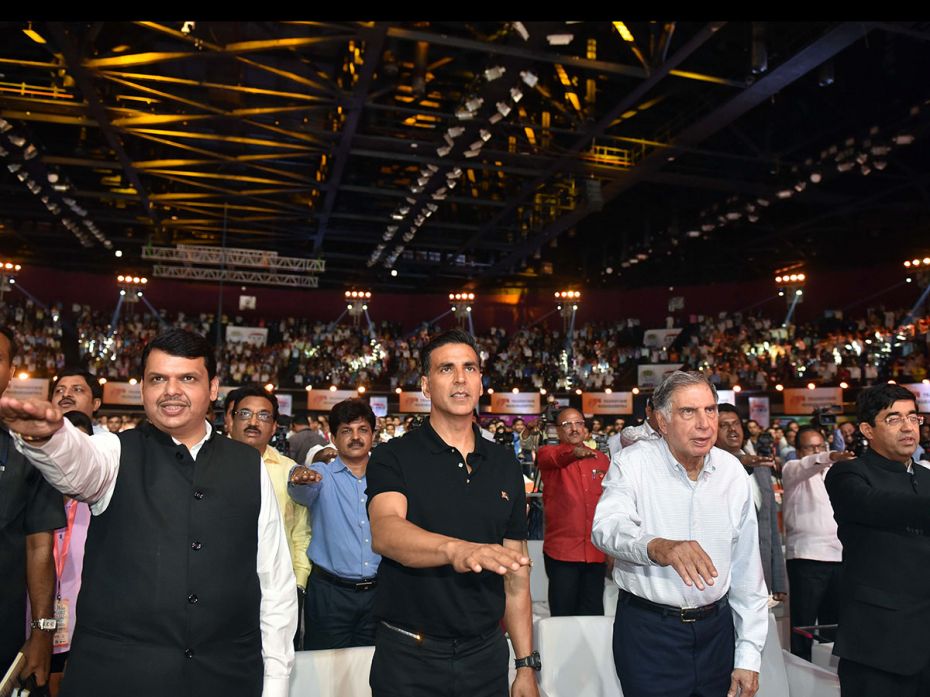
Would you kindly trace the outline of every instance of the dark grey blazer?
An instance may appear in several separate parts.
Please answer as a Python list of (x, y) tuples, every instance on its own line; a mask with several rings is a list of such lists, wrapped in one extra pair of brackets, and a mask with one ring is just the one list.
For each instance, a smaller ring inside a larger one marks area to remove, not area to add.
[(778, 529), (777, 510), (771, 478), (771, 469), (766, 467), (755, 467), (750, 476), (754, 477), (762, 493), (761, 508), (757, 511), (760, 553), (766, 585), (770, 593), (784, 593), (788, 592), (786, 569), (781, 537)]

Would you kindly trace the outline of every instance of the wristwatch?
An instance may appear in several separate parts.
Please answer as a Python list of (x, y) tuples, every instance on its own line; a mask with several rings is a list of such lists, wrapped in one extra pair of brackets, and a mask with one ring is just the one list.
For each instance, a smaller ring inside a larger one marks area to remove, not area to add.
[(540, 655), (538, 651), (533, 651), (529, 656), (522, 658), (515, 659), (514, 664), (516, 669), (529, 667), (536, 671), (541, 671), (541, 666)]
[(50, 631), (55, 631), (57, 628), (57, 620), (53, 618), (41, 618), (32, 620), (31, 627), (33, 630)]

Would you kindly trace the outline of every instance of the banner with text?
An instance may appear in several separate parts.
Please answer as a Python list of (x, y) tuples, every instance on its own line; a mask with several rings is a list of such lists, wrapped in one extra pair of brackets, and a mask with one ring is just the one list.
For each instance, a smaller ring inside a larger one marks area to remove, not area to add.
[(930, 384), (920, 383), (911, 383), (909, 384), (903, 384), (902, 386), (914, 393), (917, 398), (917, 403), (918, 411), (922, 413), (930, 413)]
[(491, 405), (490, 412), (497, 414), (517, 414), (522, 415), (539, 414), (541, 410), (540, 394), (537, 392), (524, 392), (514, 393), (510, 392), (500, 393), (495, 392), (491, 397)]
[(681, 368), (683, 364), (643, 364), (638, 366), (638, 379), (637, 383), (640, 388), (653, 388), (657, 386), (665, 376)]
[(643, 341), (645, 347), (654, 348), (667, 348), (672, 344), (681, 332), (682, 328), (670, 328), (666, 329), (650, 329), (645, 332)]
[(736, 406), (736, 392), (733, 390), (727, 390), (717, 389), (718, 400), (718, 404), (728, 404)]
[(248, 343), (257, 346), (265, 346), (267, 342), (268, 329), (261, 327), (227, 326), (226, 331), (226, 341), (229, 343)]
[(103, 402), (107, 405), (142, 405), (141, 388), (141, 383), (133, 384), (126, 382), (118, 382), (108, 381), (103, 386)]
[(767, 428), (770, 424), (770, 401), (768, 396), (751, 396), (748, 398), (749, 406), (749, 419), (754, 420), (763, 428)]
[(399, 411), (402, 413), (429, 413), (431, 408), (431, 401), (420, 391), (402, 391), (399, 395)]
[(307, 392), (307, 409), (314, 411), (329, 411), (337, 404), (345, 400), (359, 397), (358, 391), (352, 390), (319, 390), (315, 389)]
[(21, 379), (17, 377), (11, 379), (3, 396), (13, 397), (17, 399), (26, 399), (33, 398), (43, 400), (48, 400), (49, 396), (48, 392), (50, 383), (49, 379), (37, 378), (33, 378)]
[(582, 411), (585, 416), (601, 414), (622, 414), (627, 415), (633, 413), (633, 397), (632, 392), (583, 392), (582, 397)]
[(373, 395), (369, 397), (369, 405), (376, 417), (383, 417), (387, 415), (388, 411), (388, 396), (375, 396)]
[(823, 387), (814, 389), (800, 388), (787, 388), (783, 391), (784, 403), (784, 413), (795, 415), (810, 415), (814, 409), (843, 404), (843, 393), (842, 388)]

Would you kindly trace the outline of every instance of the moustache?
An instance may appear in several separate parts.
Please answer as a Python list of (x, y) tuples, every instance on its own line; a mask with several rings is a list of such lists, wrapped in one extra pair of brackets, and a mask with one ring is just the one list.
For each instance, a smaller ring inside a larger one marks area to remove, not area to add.
[(62, 397), (58, 402), (58, 406), (72, 406), (76, 403), (74, 399), (69, 397)]
[(168, 396), (161, 399), (157, 402), (157, 406), (171, 405), (174, 406), (182, 406), (189, 407), (191, 403), (187, 400), (176, 396)]
[(355, 440), (348, 442), (347, 447), (351, 448), (356, 447), (364, 447), (364, 443), (361, 441)]
[(260, 435), (261, 433), (260, 429), (259, 429), (255, 427), (248, 427), (245, 429), (245, 433), (250, 434)]

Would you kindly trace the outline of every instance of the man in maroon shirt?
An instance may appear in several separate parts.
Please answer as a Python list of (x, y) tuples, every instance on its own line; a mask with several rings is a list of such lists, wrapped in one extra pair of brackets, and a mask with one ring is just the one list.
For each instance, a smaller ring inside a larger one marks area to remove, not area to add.
[(537, 453), (537, 464), (542, 475), (545, 530), (543, 549), (546, 572), (549, 578), (548, 595), (551, 616), (582, 615), (602, 615), (606, 556), (591, 543), (593, 515), (602, 491), (602, 481), (609, 468), (609, 460), (604, 454), (583, 445), (586, 431), (582, 414), (574, 408), (561, 410), (556, 421), (560, 445), (542, 446)]

